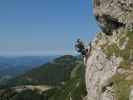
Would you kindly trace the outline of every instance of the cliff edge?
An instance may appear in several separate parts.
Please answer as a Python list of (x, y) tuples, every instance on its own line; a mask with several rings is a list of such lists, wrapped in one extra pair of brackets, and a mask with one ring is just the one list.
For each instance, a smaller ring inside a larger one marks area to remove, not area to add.
[[(94, 14), (103, 32), (101, 32), (97, 33), (95, 38), (91, 43), (91, 47), (89, 45), (88, 49), (89, 55), (85, 56), (86, 73), (85, 75), (87, 91), (88, 91), (87, 100), (133, 100), (133, 34), (132, 25), (133, 19), (132, 21), (133, 11), (133, 1), (131, 0), (94, 0)], [(91, 48), (91, 51), (89, 51), (90, 49)]]

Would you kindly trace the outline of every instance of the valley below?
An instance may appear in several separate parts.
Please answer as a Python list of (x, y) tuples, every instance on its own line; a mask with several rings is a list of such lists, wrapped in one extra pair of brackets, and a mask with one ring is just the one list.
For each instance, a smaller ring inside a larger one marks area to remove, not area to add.
[(1, 83), (0, 86), (0, 100), (69, 100), (70, 98), (73, 100), (80, 100), (84, 98), (86, 94), (85, 82), (84, 75), (84, 65), (82, 61), (83, 60), (82, 57), (73, 56), (69, 55), (66, 55), (55, 58), (54, 60), (49, 60), (49, 62), (42, 64), (38, 65), (38, 66), (26, 71), (22, 74), (20, 74), (15, 77), (3, 82), (4, 84)]
[(16, 77), (23, 74), (28, 71), (39, 66), (40, 65), (44, 64), (53, 60), (53, 59), (57, 57), (58, 56), (26, 56), (10, 57), (2, 57), (1, 55), (0, 60), (0, 84), (5, 84), (5, 81), (9, 81), (8, 80)]

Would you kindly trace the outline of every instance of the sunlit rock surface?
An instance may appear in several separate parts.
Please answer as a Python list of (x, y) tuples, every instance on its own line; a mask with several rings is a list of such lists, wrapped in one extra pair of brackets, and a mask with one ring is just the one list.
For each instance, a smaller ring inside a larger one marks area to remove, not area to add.
[(87, 93), (88, 91), (87, 100), (133, 100), (133, 0), (93, 0), (93, 4), (94, 14), (98, 23), (102, 30), (102, 32), (97, 33), (94, 39), (91, 43), (91, 48), (89, 45), (88, 48), (89, 55), (85, 56), (86, 74), (85, 74)]
[(133, 40), (133, 32), (128, 30), (129, 29), (121, 28), (119, 30), (115, 31), (113, 31), (113, 35), (109, 36), (101, 32), (97, 33), (97, 34), (96, 38), (92, 41), (92, 48), (91, 53), (88, 58), (87, 56), (85, 59), (87, 61), (85, 62), (86, 66), (86, 76), (85, 74), (86, 80), (86, 85), (88, 93), (87, 98), (87, 100), (133, 100), (133, 55), (133, 44), (132, 46)]
[(133, 25), (133, 0), (93, 0), (94, 7), (93, 5), (94, 11), (94, 15), (95, 15), (100, 27), (102, 28), (103, 32), (107, 33), (105, 34), (110, 34), (113, 30), (121, 27), (132, 27)]

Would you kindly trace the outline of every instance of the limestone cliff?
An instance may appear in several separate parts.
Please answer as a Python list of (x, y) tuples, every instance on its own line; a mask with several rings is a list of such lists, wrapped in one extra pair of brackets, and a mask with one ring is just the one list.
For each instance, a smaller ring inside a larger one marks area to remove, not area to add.
[[(103, 31), (104, 32), (101, 32), (97, 33), (95, 38), (91, 43), (91, 47), (89, 45), (88, 50), (89, 55), (85, 55), (86, 75), (85, 74), (86, 81), (86, 85), (88, 93), (87, 98), (87, 100), (133, 100), (133, 31), (131, 26), (133, 22), (132, 18), (133, 14), (133, 0), (94, 0), (94, 13)], [(105, 19), (105, 16), (109, 16), (107, 19), (109, 20), (102, 20)], [(120, 26), (118, 27), (116, 29), (116, 26)], [(107, 32), (109, 34), (104, 34)], [(89, 51), (90, 49), (91, 48), (91, 51)]]
[(133, 32), (129, 31), (126, 29), (119, 29), (119, 31), (115, 32), (114, 32), (112, 36), (108, 36), (103, 33), (97, 33), (97, 35), (94, 41), (92, 41), (92, 48), (90, 56), (86, 59), (86, 82), (88, 94), (88, 100), (129, 100), (130, 89), (132, 88), (133, 82), (133, 44), (132, 46), (133, 40)]
[(133, 15), (133, 0), (93, 0), (94, 6), (93, 5), (94, 10), (94, 14), (99, 24), (99, 25), (105, 33), (109, 33), (115, 29), (119, 28), (120, 27), (126, 26), (127, 27), (133, 27), (133, 19), (132, 21)]

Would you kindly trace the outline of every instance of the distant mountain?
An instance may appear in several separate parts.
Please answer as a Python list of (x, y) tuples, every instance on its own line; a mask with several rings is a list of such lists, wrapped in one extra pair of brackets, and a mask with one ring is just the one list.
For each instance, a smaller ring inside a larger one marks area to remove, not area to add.
[(44, 64), (51, 61), (55, 58), (59, 56), (23, 56), (21, 57), (0, 57), (0, 83), (2, 83), (4, 81), (9, 79), (20, 75), (25, 73), (27, 71), (39, 66), (40, 65)]
[(8, 84), (10, 83), (11, 84), (12, 82), (12, 85), (4, 87), (0, 89), (0, 100), (82, 100), (86, 95), (85, 81), (84, 77), (85, 69), (82, 59), (68, 55), (64, 56), (63, 56), (56, 59), (52, 62), (47, 64), (45, 64), (26, 73), (15, 79), (10, 81)]
[(56, 85), (60, 84), (65, 81), (69, 79), (71, 71), (72, 71), (75, 66), (76, 59), (77, 58), (69, 55), (65, 55), (65, 56), (60, 57), (54, 60), (53, 61), (46, 64), (41, 65), (40, 67), (35, 68), (30, 71), (29, 71), (23, 75), (22, 75), (18, 77), (13, 80), (11, 80), (9, 84), (12, 85), (18, 85), (31, 84), (29, 85), (34, 84), (41, 84), (52, 85)]
[(0, 65), (6, 64), (4, 65), (9, 65), (18, 66), (16, 67), (20, 66), (18, 67), (22, 66), (26, 66), (35, 65), (42, 64), (48, 62), (53, 59), (59, 56), (25, 56), (11, 57), (2, 57), (1, 55), (0, 60)]

